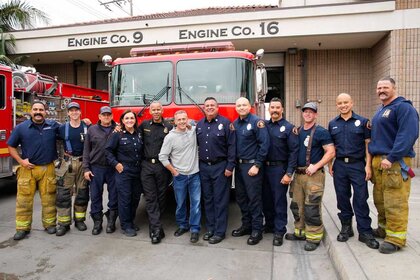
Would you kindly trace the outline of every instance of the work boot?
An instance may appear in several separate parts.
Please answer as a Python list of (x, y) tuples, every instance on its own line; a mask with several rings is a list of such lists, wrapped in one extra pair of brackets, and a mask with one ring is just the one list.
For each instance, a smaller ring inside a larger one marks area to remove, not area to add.
[(92, 215), (92, 218), (94, 222), (94, 226), (92, 230), (92, 235), (97, 235), (101, 233), (102, 229), (103, 216), (102, 212), (100, 212)]
[(75, 226), (79, 231), (83, 231), (87, 230), (87, 227), (84, 221), (75, 221)]
[(282, 246), (283, 242), (283, 234), (275, 233), (273, 239), (273, 245), (276, 246)]
[(337, 237), (337, 241), (341, 242), (345, 242), (348, 241), (349, 237), (353, 237), (354, 235), (354, 233), (352, 227), (352, 220), (343, 220), (342, 222), (341, 220), (342, 227), (340, 232), (338, 236)]
[(358, 240), (363, 243), (364, 243), (370, 248), (374, 249), (378, 249), (379, 247), (379, 242), (375, 239), (373, 235), (369, 233), (365, 233), (363, 234), (359, 234), (359, 236)]
[(304, 241), (306, 240), (306, 236), (298, 236), (293, 233), (286, 233), (285, 238), (286, 240), (295, 241)]
[(55, 226), (51, 226), (44, 229), (46, 230), (48, 234), (56, 234), (56, 228)]
[(63, 236), (67, 233), (66, 232), (70, 230), (70, 225), (65, 225), (67, 226), (61, 225), (60, 224), (57, 228), (56, 232), (56, 236)]
[(30, 231), (21, 230), (17, 230), (13, 238), (15, 240), (21, 240), (25, 238), (30, 232)]
[(390, 254), (394, 253), (399, 250), (400, 250), (400, 247), (391, 243), (384, 241), (379, 247), (379, 252), (385, 254)]
[(373, 236), (377, 238), (382, 238), (383, 240), (386, 236), (386, 233), (384, 229), (383, 228), (379, 228), (379, 227), (377, 228), (372, 230), (372, 232)]
[(307, 251), (313, 251), (317, 249), (319, 245), (319, 243), (315, 243), (308, 241), (306, 241), (306, 244), (304, 246), (304, 250)]
[(118, 216), (118, 211), (116, 210), (108, 210), (105, 214), (107, 218), (107, 222), (106, 233), (111, 233), (115, 232), (116, 229), (115, 224), (116, 220)]

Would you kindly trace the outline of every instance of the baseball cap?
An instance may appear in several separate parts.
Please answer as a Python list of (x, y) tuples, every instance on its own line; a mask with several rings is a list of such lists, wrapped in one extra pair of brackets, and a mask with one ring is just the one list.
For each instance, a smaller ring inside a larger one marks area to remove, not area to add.
[(317, 104), (314, 102), (310, 102), (306, 103), (302, 108), (302, 112), (303, 111), (306, 109), (310, 109), (314, 111), (315, 112), (317, 112)]
[(80, 105), (76, 102), (71, 102), (67, 105), (67, 109), (70, 110), (71, 108), (75, 108), (80, 109)]
[(100, 114), (102, 114), (107, 113), (112, 114), (112, 111), (110, 107), (108, 106), (104, 106), (100, 108)]

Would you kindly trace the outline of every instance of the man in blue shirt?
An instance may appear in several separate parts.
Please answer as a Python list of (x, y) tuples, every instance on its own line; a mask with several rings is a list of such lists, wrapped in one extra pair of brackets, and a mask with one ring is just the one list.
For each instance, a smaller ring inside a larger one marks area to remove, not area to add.
[(273, 246), (281, 246), (283, 243), (283, 237), (286, 232), (287, 218), (287, 194), (288, 186), (292, 180), (293, 174), (296, 168), (299, 146), (297, 128), (282, 117), (283, 107), (280, 98), (272, 98), (269, 104), (269, 111), (271, 119), (266, 122), (267, 129), (270, 137), (270, 147), (264, 166), (263, 203), (263, 208), (265, 220), (265, 232), (274, 232)]
[(334, 145), (328, 130), (316, 124), (317, 115), (317, 104), (313, 102), (309, 102), (302, 107), (304, 124), (299, 131), (299, 151), (296, 175), (291, 185), (290, 192), (292, 200), (290, 207), (295, 219), (295, 228), (294, 233), (287, 233), (285, 239), (294, 241), (306, 239), (305, 250), (310, 251), (316, 250), (322, 239), (324, 231), (324, 227), (322, 221), (322, 214), (321, 207), (325, 184), (324, 166), (335, 156), (335, 152)]
[[(57, 158), (56, 140), (58, 132), (59, 124), (54, 121), (45, 120), (46, 112), (45, 104), (40, 101), (34, 101), (31, 110), (31, 119), (27, 120), (20, 124), (14, 129), (12, 134), (7, 143), (11, 155), (20, 165), (17, 171), (16, 223), (16, 233), (13, 240), (20, 240), (30, 233), (32, 221), (33, 199), (36, 190), (38, 187), (42, 203), (42, 224), (49, 234), (56, 234), (56, 183), (54, 162)], [(22, 153), (20, 156), (16, 148), (21, 145)]]
[(386, 254), (394, 253), (405, 245), (406, 241), (408, 218), (408, 203), (410, 191), (411, 179), (414, 174), (411, 169), (411, 159), (415, 157), (415, 153), (413, 147), (419, 135), (419, 117), (417, 112), (410, 101), (398, 95), (396, 88), (395, 81), (389, 77), (380, 80), (377, 84), (376, 92), (382, 104), (375, 114), (372, 120), (371, 142), (369, 144), (369, 153), (373, 156), (372, 161), (372, 181), (374, 184), (373, 194), (374, 198), (374, 202), (378, 212), (378, 229), (374, 230), (374, 235), (381, 238), (386, 238), (379, 248), (380, 252)]
[(257, 245), (262, 238), (263, 223), (262, 202), (263, 164), (267, 155), (270, 143), (265, 121), (250, 113), (251, 107), (248, 99), (241, 97), (236, 102), (236, 110), (240, 117), (234, 121), (234, 127), (236, 135), (236, 154), (237, 162), (235, 170), (235, 180), (236, 198), (242, 214), (242, 226), (232, 231), (232, 236), (237, 237), (251, 234), (247, 241), (247, 245)]
[(207, 97), (204, 102), (204, 111), (206, 116), (197, 123), (197, 137), (199, 148), (199, 163), (202, 192), (205, 207), (207, 232), (204, 234), (203, 239), (208, 240), (210, 244), (216, 244), (220, 242), (224, 239), (227, 226), (229, 195), (231, 180), (236, 158), (235, 134), (233, 126), (228, 119), (218, 114), (218, 104), (215, 98), (211, 97)]
[[(336, 157), (333, 165), (329, 162), (329, 167), (330, 173), (333, 177), (337, 200), (337, 206), (340, 211), (339, 216), (342, 226), (340, 233), (337, 237), (337, 241), (344, 242), (354, 235), (352, 227), (352, 218), (355, 213), (357, 223), (357, 227), (359, 234), (359, 240), (371, 248), (376, 249), (380, 246), (372, 234), (371, 219), (369, 216), (369, 208), (367, 201), (369, 195), (367, 183), (371, 176), (371, 160), (370, 156), (367, 152), (368, 143), (370, 142), (370, 124), (368, 119), (358, 115), (352, 111), (353, 103), (351, 96), (346, 93), (340, 93), (336, 99), (336, 104), (340, 114), (329, 122), (329, 131), (333, 139), (336, 150)], [(350, 201), (352, 194), (351, 188), (353, 185), (353, 208)]]

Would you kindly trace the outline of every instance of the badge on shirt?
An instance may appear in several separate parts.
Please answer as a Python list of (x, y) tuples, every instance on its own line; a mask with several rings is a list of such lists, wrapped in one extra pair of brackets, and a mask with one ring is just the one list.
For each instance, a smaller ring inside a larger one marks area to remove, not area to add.
[(391, 112), (391, 110), (390, 109), (386, 109), (382, 115), (382, 117), (387, 118), (389, 118), (389, 116)]
[(222, 130), (224, 126), (222, 125), (224, 124), (219, 124), (218, 127), (219, 130)]
[(360, 120), (356, 120), (354, 124), (355, 124), (356, 127), (359, 127), (361, 123)]
[(248, 129), (246, 130), (251, 130), (252, 129), (252, 125), (249, 123), (246, 128)]
[(307, 135), (307, 136), (304, 141), (304, 146), (307, 147), (308, 147), (310, 136), (311, 135)]
[(257, 127), (260, 128), (264, 128), (265, 126), (265, 122), (263, 120), (259, 120), (257, 123)]
[(231, 131), (235, 131), (235, 127), (234, 127), (233, 123), (230, 123), (229, 128)]
[(164, 129), (164, 133), (167, 134), (168, 132), (168, 128), (166, 126)]
[(284, 132), (286, 128), (285, 127), (284, 125), (280, 127), (280, 132)]

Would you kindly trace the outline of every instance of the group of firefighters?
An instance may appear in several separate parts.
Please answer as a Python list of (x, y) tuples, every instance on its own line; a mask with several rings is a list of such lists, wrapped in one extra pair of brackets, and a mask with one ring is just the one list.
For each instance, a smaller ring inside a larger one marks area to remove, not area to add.
[[(236, 198), (242, 215), (240, 226), (232, 231), (232, 237), (249, 236), (246, 244), (257, 245), (265, 233), (273, 233), (273, 246), (282, 246), (283, 240), (306, 241), (304, 249), (310, 251), (316, 250), (323, 237), (322, 204), (325, 182), (324, 166), (328, 164), (328, 170), (333, 177), (342, 228), (336, 240), (344, 242), (354, 235), (352, 217), (356, 216), (358, 240), (383, 253), (393, 253), (405, 246), (408, 220), (408, 202), (412, 173), (411, 162), (415, 155), (413, 148), (419, 132), (419, 116), (411, 102), (398, 95), (393, 78), (384, 78), (377, 82), (376, 93), (382, 104), (371, 120), (353, 113), (353, 100), (349, 94), (343, 92), (337, 96), (336, 103), (339, 115), (329, 122), (328, 129), (316, 124), (318, 108), (315, 102), (306, 103), (302, 108), (303, 125), (298, 128), (283, 118), (283, 105), (280, 99), (274, 97), (269, 104), (270, 119), (265, 121), (252, 114), (250, 101), (243, 97), (236, 101), (236, 110), (239, 116), (233, 123), (219, 114), (217, 99), (208, 96), (204, 103), (205, 117), (192, 125), (186, 111), (180, 110), (174, 114), (174, 126), (162, 117), (164, 107), (157, 101), (150, 104), (151, 119), (138, 124), (136, 114), (128, 109), (121, 115), (118, 126), (114, 121), (111, 108), (106, 106), (100, 109), (98, 123), (88, 127), (81, 118), (80, 105), (74, 101), (67, 105), (69, 121), (62, 125), (46, 119), (45, 105), (37, 100), (32, 104), (31, 118), (15, 128), (8, 142), (10, 153), (20, 165), (17, 171), (16, 227), (15, 240), (26, 238), (31, 229), (34, 192), (38, 187), (42, 203), (42, 223), (48, 234), (65, 235), (74, 219), (74, 226), (81, 231), (88, 229), (85, 222), (89, 196), (91, 201), (90, 214), (94, 222), (92, 235), (101, 234), (104, 214), (107, 220), (106, 233), (116, 231), (116, 221), (119, 216), (121, 231), (127, 236), (135, 236), (139, 228), (135, 223), (136, 212), (143, 192), (149, 221), (149, 235), (153, 244), (160, 243), (165, 236), (161, 221), (162, 214), (165, 210), (167, 187), (172, 179), (176, 205), (175, 218), (178, 227), (173, 235), (178, 237), (190, 231), (190, 242), (198, 242), (201, 228), (201, 202), (204, 203), (206, 231), (202, 238), (212, 244), (220, 243), (226, 236), (230, 189), (234, 171)], [(374, 183), (373, 195), (378, 214), (378, 228), (372, 230), (368, 201), (368, 180)], [(290, 208), (294, 218), (294, 232), (287, 233), (287, 192), (291, 198)], [(64, 158), (58, 167), (53, 163), (57, 158), (56, 140), (63, 140)], [(102, 199), (105, 183), (108, 191), (108, 210), (104, 213)], [(187, 215), (187, 195), (191, 204)], [(375, 238), (385, 238), (381, 245)], [(75, 197), (72, 217), (72, 195)]]

